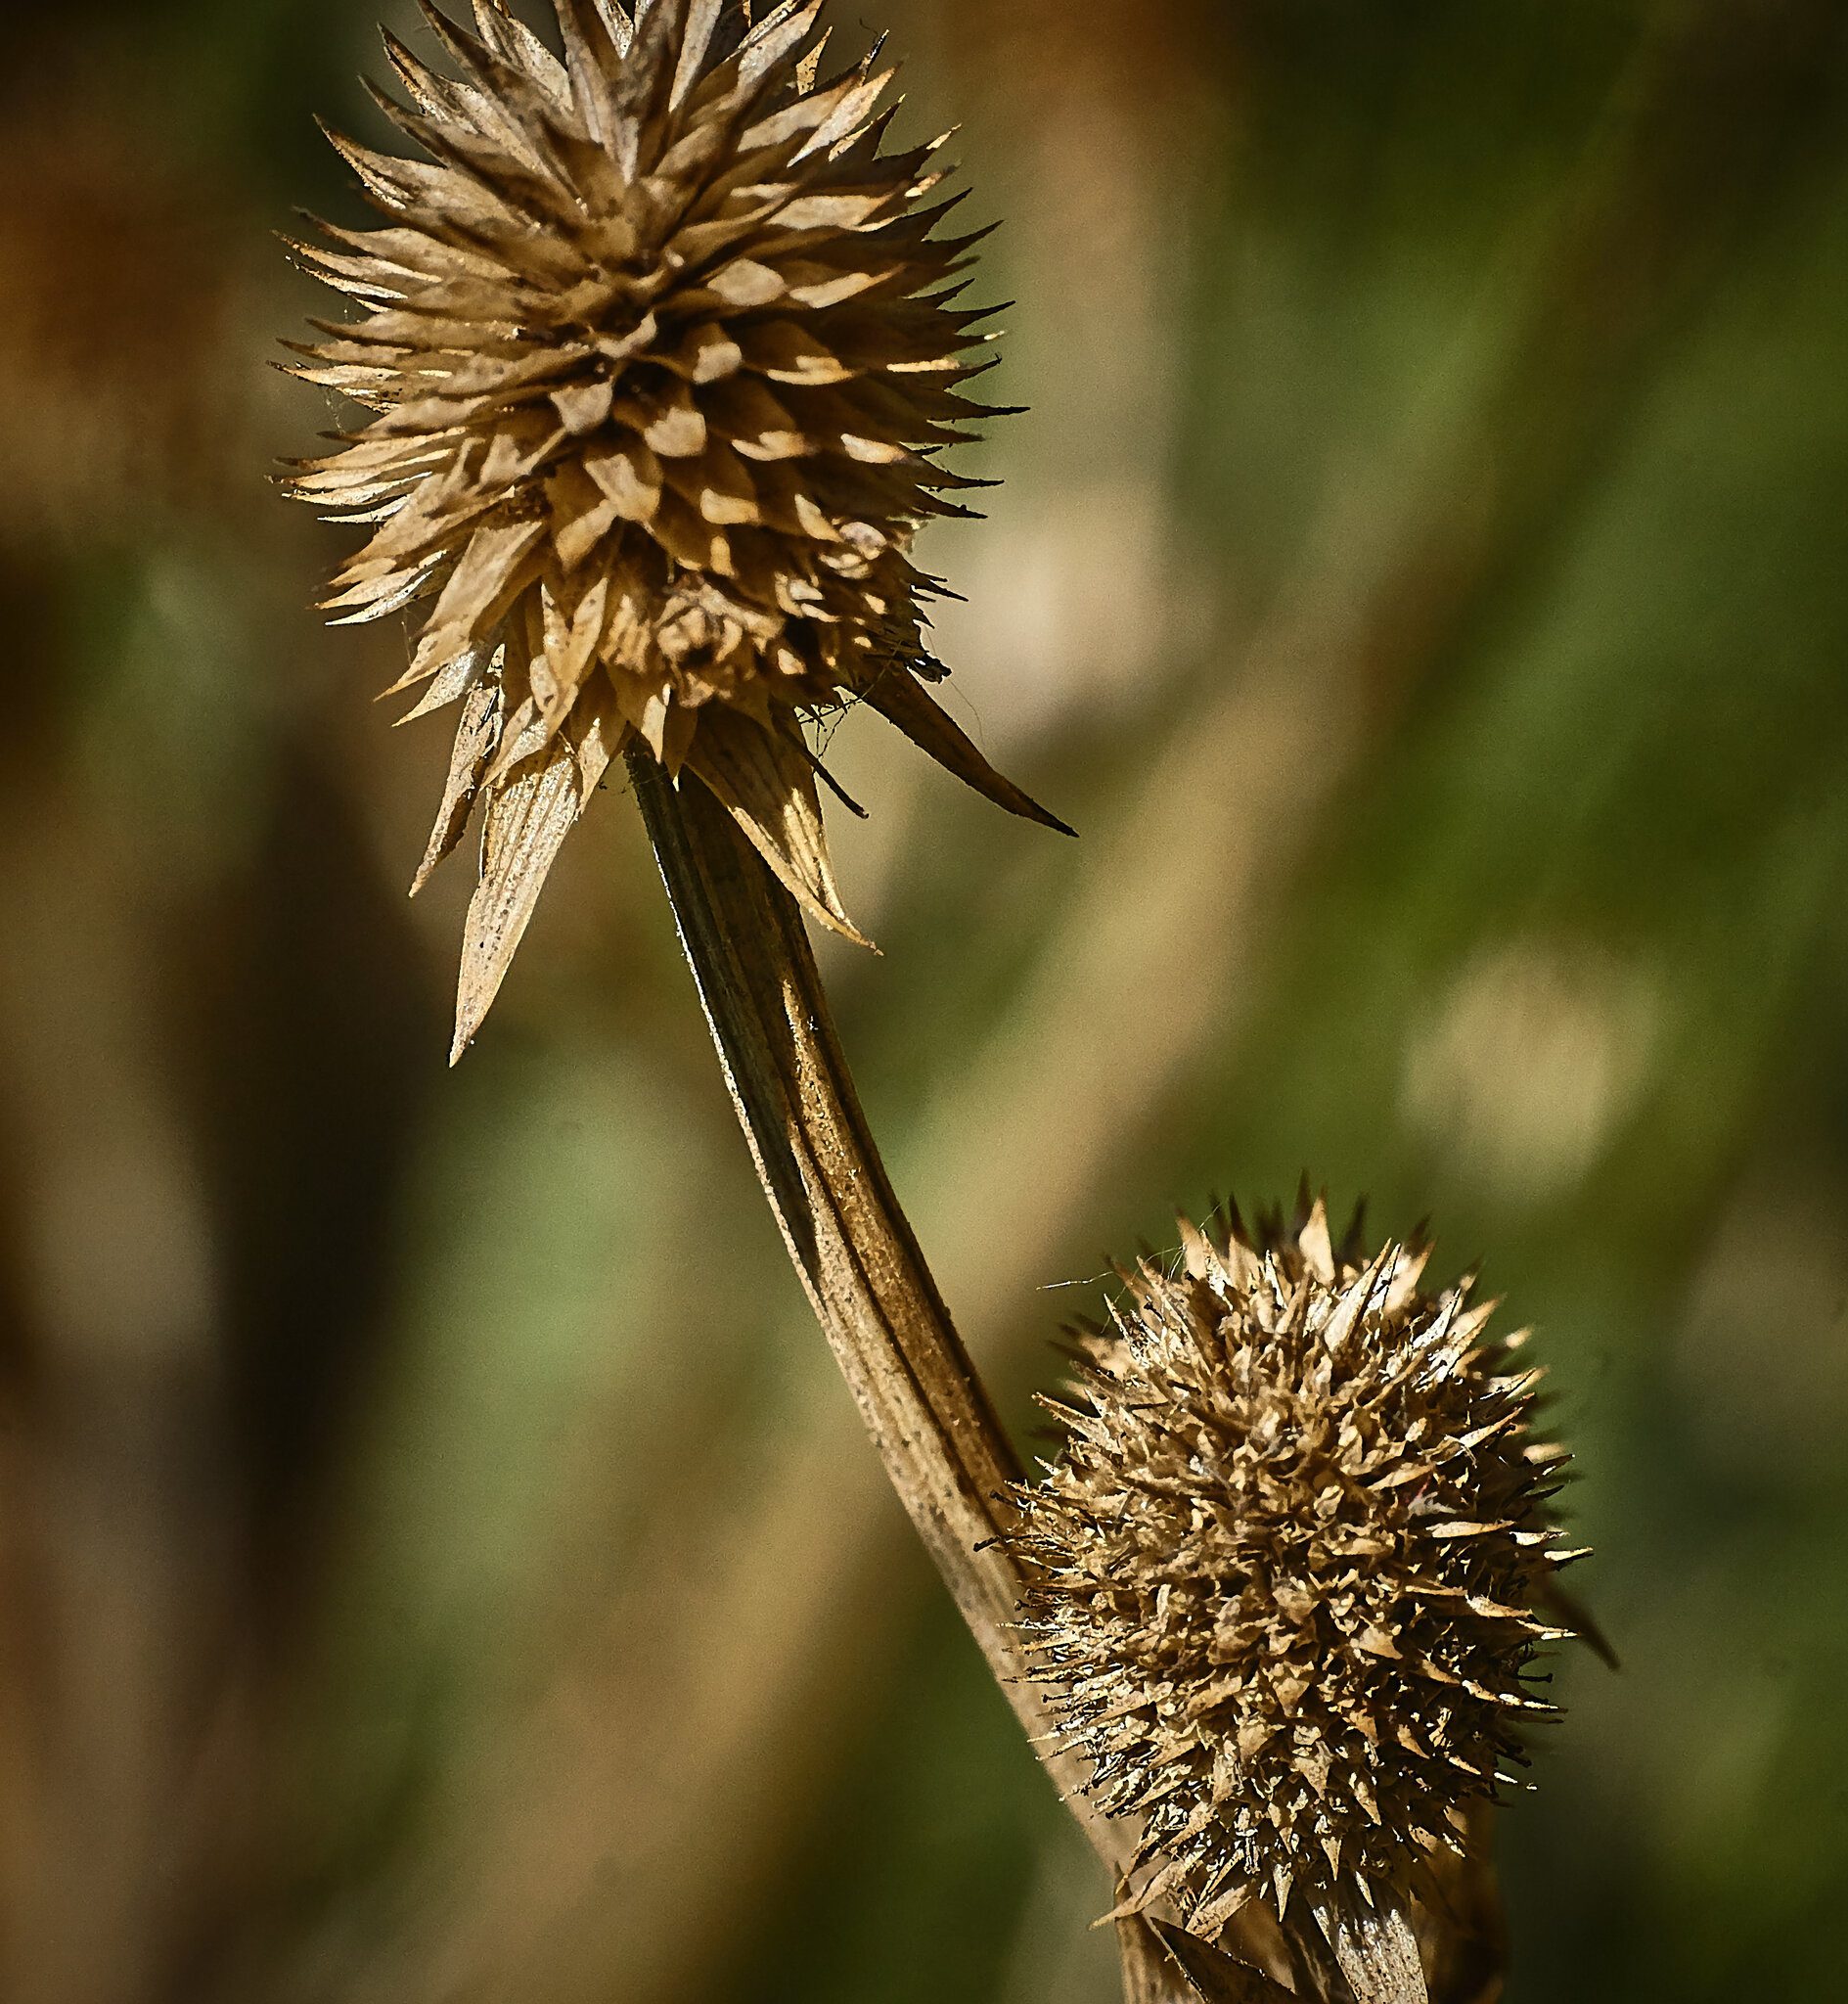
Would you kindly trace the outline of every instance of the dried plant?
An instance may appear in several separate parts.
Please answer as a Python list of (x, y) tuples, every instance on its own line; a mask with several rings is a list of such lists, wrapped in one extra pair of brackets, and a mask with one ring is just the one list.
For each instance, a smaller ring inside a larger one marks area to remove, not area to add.
[[(483, 802), (483, 872), (465, 941), (455, 1052), (465, 1050), (495, 996), (563, 839), (618, 753), (624, 755), (767, 1197), (888, 1472), (1030, 1733), (1048, 1727), (1012, 1627), (1021, 1583), (1005, 1539), (1015, 1462), (887, 1183), (834, 1033), (798, 909), (855, 939), (829, 868), (805, 720), (832, 704), (866, 702), (962, 779), (1016, 814), (1063, 827), (999, 775), (925, 691), (947, 672), (925, 651), (924, 604), (938, 587), (910, 562), (913, 535), (965, 482), (936, 464), (979, 408), (963, 395), (982, 315), (957, 304), (973, 238), (944, 239), (935, 145), (889, 155), (873, 61), (821, 84), (820, 0), (787, 0), (754, 23), (744, 0), (556, 1), (563, 62), (498, 0), (476, 0), (474, 35), (423, 8), (463, 78), (438, 76), (388, 36), (387, 50), (416, 109), (381, 104), (431, 161), (399, 160), (337, 140), (390, 226), (296, 247), (312, 270), (363, 303), (363, 317), (306, 349), (296, 373), (369, 407), (372, 421), (294, 472), (293, 491), (342, 518), (380, 525), (338, 581), (331, 609), (357, 622), (434, 597), (401, 691), (428, 684), (412, 715), (462, 703), (456, 752), (420, 886)], [(1083, 1803), (1075, 1766), (1044, 1754), (1114, 1877), (1129, 1864), (1128, 1841)]]
[(1070, 1431), (1066, 1450), (1039, 1483), (1018, 1490), (1032, 1661), (1106, 1815), (1141, 1819), (1143, 1833), (1127, 1913), (1172, 1901), (1195, 1936), (1211, 1941), (1253, 1901), (1266, 1903), (1311, 1973), (1369, 2001), (1425, 1998), (1414, 1909), (1440, 1902), (1436, 1870), (1465, 1856), (1472, 1804), (1493, 1796), (1530, 1724), (1557, 1714), (1536, 1688), (1535, 1652), (1567, 1634), (1547, 1611), (1565, 1554), (1548, 1508), (1566, 1455), (1530, 1437), (1539, 1373), (1512, 1363), (1524, 1337), (1487, 1338), (1492, 1304), (1470, 1306), (1468, 1281), (1428, 1296), (1420, 1288), (1429, 1250), (1392, 1246), (1366, 1261), (1353, 1236), (1337, 1251), (1320, 1202), (1247, 1235), (1237, 1220), (1218, 1238), (1183, 1224), (1184, 1266), (1139, 1265), (1105, 1325), (1083, 1333), (1074, 1401), (1047, 1401)]
[(785, 886), (820, 922), (857, 940), (831, 872), (805, 718), (863, 701), (961, 778), (1012, 811), (1060, 826), (998, 774), (926, 691), (948, 672), (929, 654), (924, 606), (940, 588), (910, 558), (915, 531), (929, 518), (967, 512), (946, 496), (974, 484), (937, 463), (983, 409), (965, 394), (984, 314), (960, 303), (972, 237), (947, 237), (936, 143), (889, 154), (875, 59), (821, 83), (820, 0), (787, 0), (755, 23), (728, 0), (646, 0), (633, 23), (617, 0), (556, 0), (563, 62), (497, 0), (476, 0), (473, 35), (420, 3), (460, 76), (438, 75), (386, 36), (411, 110), (376, 93), (388, 117), (430, 158), (400, 159), (335, 138), (390, 227), (358, 232), (323, 225), (327, 246), (296, 246), (307, 268), (361, 303), (359, 317), (299, 352), (297, 373), (376, 414), (293, 473), (293, 492), (374, 533), (338, 578), (329, 609), (356, 623), (430, 599), (409, 669), (391, 693), (423, 690), (411, 716), (461, 704), (452, 768), (418, 885), (459, 843), (477, 798), (483, 809), (482, 878), (465, 944), (455, 1050), (464, 1050), (489, 1010), (563, 840), (616, 757), (638, 745), (674, 780), (691, 773), (722, 801)]
[(1426, 1995), (1416, 1928), (1497, 1759), (1520, 1757), (1510, 1715), (1549, 1709), (1524, 1683), (1538, 1593), (1558, 1561), (1542, 1505), (1549, 1466), (1524, 1448), (1532, 1387), (1499, 1372), (1461, 1291), (1426, 1301), (1414, 1254), (1336, 1260), (1321, 1208), (1257, 1246), (1191, 1234), (1185, 1281), (1146, 1267), (1091, 1358), (1078, 1445), (1043, 1487), (1027, 1486), (886, 1178), (834, 1031), (801, 913), (856, 939), (829, 868), (808, 722), (833, 706), (865, 701), (969, 784), (1016, 814), (1062, 826), (997, 773), (931, 699), (924, 607), (938, 586), (912, 562), (914, 535), (966, 483), (937, 464), (980, 408), (965, 395), (981, 316), (958, 304), (972, 238), (944, 238), (935, 146), (890, 154), (873, 61), (821, 83), (820, 0), (788, 0), (757, 22), (741, 0), (556, 1), (563, 60), (497, 0), (475, 0), (473, 34), (424, 9), (460, 76), (439, 75), (386, 37), (412, 108), (380, 102), (429, 160), (396, 159), (337, 139), (389, 225), (296, 248), (313, 271), (361, 302), (360, 318), (300, 352), (298, 375), (356, 399), (372, 417), (294, 471), (293, 491), (375, 533), (338, 579), (331, 610), (359, 622), (430, 599), (401, 691), (424, 690), (411, 715), (462, 705), (456, 751), (420, 886), (482, 807), (482, 875), (465, 943), (455, 1052), (465, 1049), (492, 1004), (563, 840), (617, 756), (624, 758), (767, 1198), (886, 1470), (1030, 1736), (1117, 1886), (1127, 1994), (1160, 2004), (1308, 1993), (1400, 2003)]

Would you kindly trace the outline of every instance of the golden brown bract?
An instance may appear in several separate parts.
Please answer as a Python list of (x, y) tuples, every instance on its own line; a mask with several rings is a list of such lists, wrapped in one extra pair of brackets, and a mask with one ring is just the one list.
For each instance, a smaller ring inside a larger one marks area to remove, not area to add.
[(457, 1049), (465, 1048), (492, 1002), (559, 847), (616, 755), (639, 743), (675, 778), (691, 772), (723, 801), (787, 888), (824, 923), (855, 938), (830, 870), (804, 719), (819, 708), (865, 701), (964, 780), (1014, 812), (1053, 821), (994, 770), (924, 690), (947, 672), (928, 655), (923, 605), (935, 588), (909, 556), (917, 529), (969, 484), (937, 464), (981, 408), (964, 395), (981, 314), (957, 304), (974, 238), (943, 238), (934, 145), (889, 155), (873, 60), (824, 84), (816, 0), (789, 0), (754, 23), (739, 0), (644, 0), (634, 20), (616, 0), (556, 0), (563, 60), (496, 0), (476, 0), (473, 34), (424, 6), (456, 74), (439, 74), (385, 38), (411, 109), (379, 100), (428, 159), (402, 159), (335, 140), (391, 225), (297, 248), (310, 269), (360, 302), (360, 316), (309, 348), (297, 373), (368, 406), (372, 420), (294, 471), (294, 493), (375, 532), (338, 578), (331, 610), (357, 622), (431, 600), (402, 690), (424, 690), (412, 715), (461, 705), (454, 762), (419, 883), (458, 844), (476, 799), (483, 804), (483, 868), (465, 949)]
[(1538, 1374), (1512, 1365), (1521, 1338), (1484, 1339), (1490, 1306), (1469, 1307), (1467, 1282), (1430, 1297), (1420, 1290), (1427, 1253), (1393, 1245), (1369, 1262), (1333, 1243), (1320, 1203), (1293, 1223), (1209, 1237), (1185, 1224), (1182, 1270), (1141, 1264), (1106, 1328), (1087, 1333), (1073, 1404), (1049, 1403), (1070, 1431), (1066, 1450), (1040, 1482), (1019, 1490), (1027, 1644), (1070, 1741), (1089, 1760), (1094, 1799), (1106, 1813), (1143, 1819), (1140, 1866), (1125, 1910), (1169, 1901), (1207, 1939), (1256, 1898), (1363, 1998), (1424, 1995), (1408, 1915), (1435, 1858), (1461, 1850), (1470, 1803), (1495, 1792), (1498, 1764), (1520, 1759), (1519, 1727), (1554, 1710), (1534, 1690), (1533, 1652), (1563, 1634), (1539, 1612), (1563, 1555), (1546, 1504), (1565, 1456), (1529, 1438)]

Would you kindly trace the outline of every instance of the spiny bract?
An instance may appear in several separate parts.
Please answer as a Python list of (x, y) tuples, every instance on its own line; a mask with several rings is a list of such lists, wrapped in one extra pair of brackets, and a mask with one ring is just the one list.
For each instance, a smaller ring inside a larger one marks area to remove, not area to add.
[(1518, 1726), (1553, 1710), (1534, 1691), (1529, 1659), (1562, 1633), (1538, 1611), (1563, 1555), (1546, 1506), (1565, 1456), (1528, 1439), (1538, 1375), (1510, 1364), (1521, 1337), (1484, 1341), (1490, 1306), (1469, 1307), (1467, 1283), (1428, 1297), (1419, 1288), (1428, 1252), (1391, 1246), (1369, 1263), (1333, 1247), (1321, 1204), (1247, 1237), (1239, 1225), (1212, 1239), (1183, 1222), (1185, 1266), (1174, 1274), (1145, 1261), (1104, 1328), (1084, 1335), (1075, 1403), (1047, 1402), (1070, 1431), (1063, 1457), (1018, 1495), (1028, 1648), (1071, 1743), (1087, 1755), (1100, 1807), (1143, 1819), (1141, 1868), (1127, 1907), (1172, 1901), (1194, 1932), (1210, 1939), (1248, 1902), (1260, 1898), (1294, 1936), (1308, 1916), (1361, 1994), (1397, 1994), (1362, 1972), (1362, 1963), (1407, 1959), (1406, 1994), (1422, 1995), (1406, 1911), (1427, 1883), (1425, 1860), (1461, 1849), (1468, 1803), (1495, 1791), (1498, 1763), (1520, 1759)]
[(460, 840), (477, 797), (484, 807), (483, 874), (465, 947), (458, 1050), (486, 1015), (561, 843), (616, 755), (639, 742), (676, 778), (690, 771), (719, 797), (808, 911), (853, 937), (828, 863), (805, 716), (863, 700), (962, 778), (1015, 813), (1053, 820), (997, 773), (921, 686), (946, 674), (926, 650), (922, 603), (935, 588), (907, 553), (926, 518), (965, 512), (944, 495), (968, 484), (936, 462), (980, 408), (963, 395), (981, 314), (957, 305), (974, 238), (941, 238), (935, 145), (886, 155), (885, 75), (868, 64), (819, 83), (818, 0), (788, 0), (752, 23), (746, 0), (642, 0), (633, 21), (618, 0), (556, 0), (563, 61), (497, 0), (476, 0), (473, 34), (419, 1), (460, 78), (434, 73), (388, 34), (385, 47), (413, 108), (379, 102), (429, 159), (408, 161), (335, 139), (391, 227), (358, 233), (322, 225), (332, 248), (295, 246), (313, 272), (361, 302), (362, 316), (307, 348), (297, 372), (377, 413), (293, 473), (292, 491), (348, 521), (380, 525), (337, 580), (331, 609), (357, 622), (434, 597), (400, 690), (426, 689), (412, 715), (462, 704), (453, 766), (419, 885)]

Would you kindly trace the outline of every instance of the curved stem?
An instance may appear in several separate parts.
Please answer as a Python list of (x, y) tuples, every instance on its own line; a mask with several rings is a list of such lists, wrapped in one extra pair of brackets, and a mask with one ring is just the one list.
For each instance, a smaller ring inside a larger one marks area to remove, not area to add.
[(888, 1179), (856, 1095), (799, 912), (726, 812), (698, 783), (676, 788), (647, 752), (631, 752), (628, 768), (741, 1122), (792, 1260), (893, 1485), (1032, 1744), (1114, 1881), (1121, 1882), (1134, 1860), (1131, 1834), (1099, 1815), (1084, 1796), (1076, 1757), (1058, 1750), (1056, 1725), (1029, 1674), (1015, 1627), (1022, 1579), (1004, 1538), (1015, 1520), (1007, 1485), (1019, 1478), (1019, 1463), (968, 1355)]
[(1014, 1521), (1007, 1485), (1019, 1478), (1019, 1464), (955, 1329), (878, 1154), (839, 1045), (800, 914), (720, 804), (696, 783), (675, 789), (652, 756), (631, 752), (630, 774), (740, 1119), (787, 1247), (894, 1486), (1041, 1758), (1070, 1797), (1103, 1861), (1119, 1877), (1130, 1861), (1129, 1841), (1083, 1805), (1076, 1763), (1044, 1744), (1054, 1724), (1030, 1679), (1014, 1627), (1021, 1577), (1002, 1539)]
[[(857, 1097), (800, 913), (727, 812), (700, 784), (676, 787), (647, 752), (631, 751), (628, 769), (741, 1123), (788, 1250), (892, 1483), (1041, 1761), (1116, 1886), (1125, 1883), (1136, 1857), (1132, 1831), (1100, 1815), (1083, 1791), (1084, 1774), (1031, 1678), (1015, 1623), (1023, 1580), (1005, 1540), (1016, 1518), (1009, 1490), (1021, 1467), (960, 1337), (890, 1183)], [(1176, 1950), (1191, 1938), (1135, 1917), (1118, 1926), (1129, 2004), (1231, 2004), (1285, 1995), (1245, 1964), (1194, 1970)]]

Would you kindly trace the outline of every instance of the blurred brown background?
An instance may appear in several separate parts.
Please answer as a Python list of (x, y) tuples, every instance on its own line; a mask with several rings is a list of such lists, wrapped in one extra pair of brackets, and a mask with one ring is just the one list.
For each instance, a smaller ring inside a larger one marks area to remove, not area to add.
[[(1005, 822), (877, 726), (848, 719), (833, 757), (875, 820), (837, 828), (845, 890), (886, 957), (828, 956), (870, 1111), (953, 1306), (1022, 1428), (1060, 1318), (1093, 1305), (1104, 1252), (1169, 1242), (1173, 1207), (1288, 1193), (1304, 1168), (1392, 1231), (1432, 1213), (1451, 1266), (1476, 1261), (1544, 1342), (1584, 1472), (1574, 1510), (1600, 1557), (1583, 1578), (1627, 1666), (1567, 1665), (1570, 1716), (1505, 1828), (1523, 2000), (1811, 2000), (1837, 1993), (1848, 1923), (1848, 25), (1837, 0), (868, 0), (841, 27), (893, 26), (918, 128), (957, 121), (1010, 327), (992, 520), (938, 534), (924, 553), (969, 598), (942, 630), (961, 715), (997, 759), (1084, 831), (1081, 847)], [(453, 1077), (442, 1062), (466, 862), (415, 908), (403, 898), (445, 756), (441, 725), (393, 735), (370, 699), (403, 664), (401, 633), (326, 634), (306, 609), (338, 544), (266, 483), (338, 412), (268, 369), (275, 340), (326, 308), (273, 243), (296, 204), (359, 218), (310, 113), (370, 133), (374, 0), (37, 0), (11, 21), (0, 143), (0, 1981), (5, 2004), (1104, 2004), (1114, 1985), (1098, 1884), (886, 1495), (763, 1213), (631, 808), (614, 787), (567, 853), (488, 1036)]]

